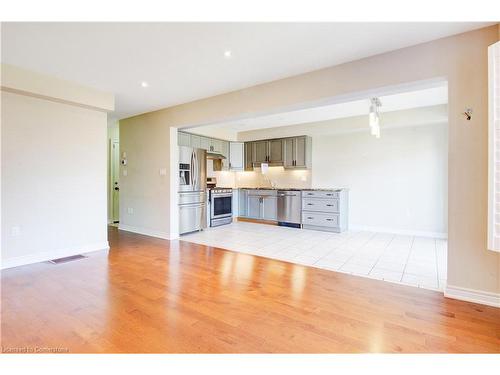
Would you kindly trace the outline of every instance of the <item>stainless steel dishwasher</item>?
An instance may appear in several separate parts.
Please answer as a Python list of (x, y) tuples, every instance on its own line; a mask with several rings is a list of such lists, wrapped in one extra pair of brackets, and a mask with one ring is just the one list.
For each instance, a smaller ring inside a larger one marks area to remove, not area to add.
[(277, 193), (277, 212), (278, 224), (282, 226), (286, 226), (300, 228), (301, 226), (302, 192), (298, 190), (279, 190)]

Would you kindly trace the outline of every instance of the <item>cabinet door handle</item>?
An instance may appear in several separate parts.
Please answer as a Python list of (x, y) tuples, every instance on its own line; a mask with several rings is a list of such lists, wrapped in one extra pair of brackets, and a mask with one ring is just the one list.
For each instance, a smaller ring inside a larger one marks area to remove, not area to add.
[(333, 219), (328, 218), (325, 220), (329, 221), (333, 221)]
[(333, 207), (335, 205), (332, 204), (328, 204), (325, 206), (329, 207)]
[(311, 220), (315, 218), (313, 217), (307, 217), (307, 219), (311, 219)]
[(307, 203), (308, 206), (312, 206), (314, 204), (310, 203)]

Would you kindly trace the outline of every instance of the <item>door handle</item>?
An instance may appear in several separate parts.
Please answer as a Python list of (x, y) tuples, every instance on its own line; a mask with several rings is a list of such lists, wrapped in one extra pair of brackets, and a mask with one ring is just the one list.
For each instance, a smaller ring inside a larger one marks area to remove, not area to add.
[(115, 191), (119, 191), (119, 187), (115, 187), (114, 189)]

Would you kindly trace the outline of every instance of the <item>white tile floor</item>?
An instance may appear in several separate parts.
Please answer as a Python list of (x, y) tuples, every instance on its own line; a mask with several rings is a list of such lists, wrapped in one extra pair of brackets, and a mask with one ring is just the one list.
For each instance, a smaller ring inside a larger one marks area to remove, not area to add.
[(410, 285), (428, 289), (443, 290), (446, 284), (447, 266), (447, 240), (362, 231), (356, 232), (351, 231), (339, 234), (245, 222), (235, 222), (229, 225), (208, 229), (204, 231), (182, 236), (181, 240), (285, 261), (309, 266)]

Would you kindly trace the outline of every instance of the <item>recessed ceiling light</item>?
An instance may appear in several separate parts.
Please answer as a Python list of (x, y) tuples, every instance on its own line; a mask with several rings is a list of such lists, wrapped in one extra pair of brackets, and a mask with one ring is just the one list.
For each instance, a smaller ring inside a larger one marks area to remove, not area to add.
[(232, 52), (230, 50), (226, 50), (225, 52), (224, 50), (224, 57), (227, 58), (231, 58), (232, 56)]
[(149, 86), (149, 85), (146, 81), (142, 81), (141, 84), (142, 87), (145, 88)]

